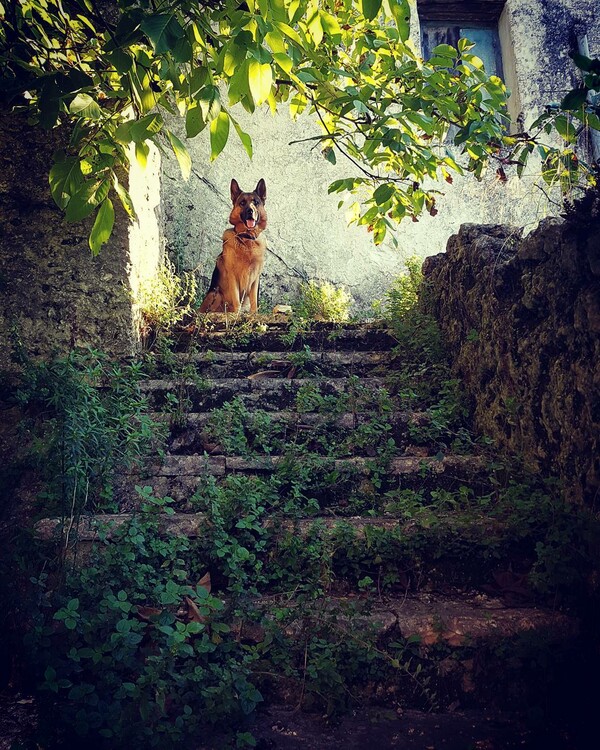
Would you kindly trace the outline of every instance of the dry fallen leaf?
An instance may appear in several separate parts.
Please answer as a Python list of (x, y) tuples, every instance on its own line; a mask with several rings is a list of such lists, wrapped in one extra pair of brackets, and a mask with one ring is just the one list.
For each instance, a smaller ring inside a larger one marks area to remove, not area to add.
[(196, 622), (202, 624), (207, 623), (207, 618), (201, 615), (196, 604), (193, 601), (193, 600), (186, 596), (184, 600), (187, 606), (187, 614), (186, 618), (188, 622)]
[(206, 589), (209, 594), (211, 591), (211, 579), (210, 572), (207, 572), (198, 582), (197, 587), (201, 587)]
[(156, 607), (137, 605), (137, 612), (140, 618), (149, 622), (152, 617), (157, 617), (161, 615), (163, 611), (162, 609)]

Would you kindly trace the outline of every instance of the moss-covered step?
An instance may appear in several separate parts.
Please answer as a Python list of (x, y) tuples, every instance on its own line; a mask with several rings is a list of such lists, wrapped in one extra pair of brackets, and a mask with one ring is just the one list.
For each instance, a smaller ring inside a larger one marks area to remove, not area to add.
[(268, 378), (289, 378), (299, 376), (303, 373), (335, 377), (362, 376), (393, 369), (395, 354), (390, 350), (368, 351), (349, 351), (321, 350), (313, 351), (308, 346), (305, 350), (293, 352), (279, 351), (212, 351), (212, 350), (171, 353), (166, 356), (154, 353), (146, 354), (145, 363), (146, 369), (153, 373), (169, 374), (174, 371), (187, 372), (191, 370), (207, 378), (255, 377)]
[(173, 336), (172, 346), (175, 351), (187, 351), (191, 349), (199, 349), (249, 351), (302, 351), (306, 345), (313, 350), (386, 350), (395, 346), (397, 342), (390, 330), (381, 324), (314, 324), (309, 328), (292, 328), (288, 322), (274, 325), (249, 322), (239, 325), (217, 327), (201, 330), (195, 329), (185, 330)]
[[(150, 379), (142, 382), (139, 387), (149, 400), (149, 408), (153, 410), (165, 410), (183, 415), (187, 412), (207, 411), (219, 408), (236, 397), (247, 409), (315, 411), (347, 410), (356, 404), (356, 410), (369, 411), (382, 401), (389, 402), (390, 396), (387, 380), (381, 377), (353, 378), (316, 377), (310, 378), (234, 378), (212, 379), (199, 377), (193, 378), (187, 377), (183, 378), (161, 379)], [(393, 397), (399, 408), (420, 408), (412, 396), (406, 393)]]
[(348, 503), (352, 496), (370, 497), (374, 505), (384, 502), (384, 493), (395, 490), (438, 487), (450, 490), (464, 485), (479, 489), (488, 488), (490, 474), (486, 460), (480, 456), (458, 455), (432, 456), (399, 456), (388, 458), (357, 456), (337, 459), (305, 453), (300, 449), (284, 455), (272, 456), (266, 455), (249, 457), (214, 455), (167, 455), (160, 461), (139, 470), (119, 475), (116, 493), (123, 511), (137, 506), (135, 486), (144, 485), (152, 487), (155, 496), (172, 498), (179, 507), (193, 508), (194, 500), (201, 496), (208, 477), (220, 479), (236, 474), (246, 476), (272, 478), (273, 486), (284, 502), (287, 495), (298, 491), (307, 497), (313, 497), (322, 507)]
[[(345, 443), (347, 453), (357, 453), (368, 444), (374, 448), (392, 437), (398, 447), (407, 450), (414, 435), (419, 436), (422, 428), (427, 428), (431, 422), (431, 415), (426, 412), (413, 411), (367, 412), (322, 413), (314, 412), (246, 410), (241, 404), (239, 408), (232, 405), (226, 412), (198, 412), (175, 414), (156, 412), (151, 414), (153, 421), (168, 425), (167, 451), (171, 454), (230, 454), (231, 433), (235, 430), (242, 431), (248, 448), (257, 452), (265, 452), (266, 448), (272, 449), (273, 444), (279, 445), (303, 443), (316, 452), (323, 452), (335, 444), (342, 450)], [(268, 432), (268, 446), (263, 445), (264, 435)], [(414, 446), (414, 451), (423, 450)]]

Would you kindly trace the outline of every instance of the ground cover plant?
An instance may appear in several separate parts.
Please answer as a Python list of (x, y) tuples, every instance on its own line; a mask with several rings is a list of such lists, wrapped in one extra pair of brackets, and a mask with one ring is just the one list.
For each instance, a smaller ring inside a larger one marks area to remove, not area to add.
[(140, 334), (147, 346), (150, 342), (148, 338), (171, 330), (187, 316), (191, 314), (199, 306), (197, 280), (193, 272), (185, 272), (179, 275), (175, 270), (174, 266), (167, 257), (154, 276), (141, 282), (140, 287), (133, 301), (138, 309), (141, 317)]

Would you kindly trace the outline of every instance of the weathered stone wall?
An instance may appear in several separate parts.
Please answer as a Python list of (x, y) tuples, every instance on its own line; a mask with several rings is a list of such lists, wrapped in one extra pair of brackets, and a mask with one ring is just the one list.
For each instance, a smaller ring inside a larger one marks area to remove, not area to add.
[[(53, 201), (48, 187), (48, 174), (54, 150), (65, 146), (66, 135), (58, 129), (46, 132), (28, 125), (25, 116), (2, 113), (0, 117), (0, 369), (10, 369), (10, 353), (16, 336), (31, 355), (46, 357), (55, 352), (65, 352), (74, 346), (91, 345), (114, 355), (129, 355), (137, 345), (135, 319), (131, 293), (131, 272), (151, 274), (159, 257), (158, 221), (154, 240), (136, 238), (130, 250), (131, 223), (117, 200), (113, 201), (116, 215), (113, 235), (98, 257), (92, 258), (87, 239), (94, 218), (79, 223), (68, 223)], [(149, 191), (138, 202), (138, 211), (146, 226), (155, 209)]]
[[(187, 185), (182, 182), (175, 159), (165, 160), (163, 186), (165, 247), (186, 269), (196, 268), (208, 283), (227, 223), (230, 178), (235, 177), (244, 189), (251, 189), (261, 177), (267, 179), (269, 222), (267, 233), (268, 251), (261, 294), (270, 301), (287, 302), (303, 277), (321, 278), (345, 285), (357, 300), (359, 308), (368, 309), (371, 299), (377, 298), (403, 268), (405, 259), (411, 255), (426, 256), (443, 251), (448, 238), (465, 222), (485, 223), (502, 222), (533, 229), (538, 221), (557, 210), (533, 184), (541, 171), (534, 158), (521, 181), (508, 169), (508, 182), (501, 183), (493, 171), (480, 182), (471, 177), (456, 177), (452, 186), (441, 183), (437, 216), (424, 215), (418, 223), (404, 222), (396, 233), (397, 249), (389, 239), (377, 249), (365, 229), (347, 225), (346, 213), (337, 209), (339, 195), (327, 195), (327, 187), (334, 179), (355, 174), (355, 167), (340, 157), (336, 166), (329, 164), (313, 146), (321, 131), (316, 118), (305, 114), (293, 123), (283, 108), (273, 117), (265, 106), (249, 116), (237, 106), (231, 110), (254, 142), (254, 157), (251, 162), (233, 132), (224, 153), (211, 163), (208, 130), (186, 143), (194, 160), (194, 171)], [(576, 80), (577, 72), (568, 56), (579, 34), (587, 33), (591, 54), (600, 54), (600, 4), (595, 0), (507, 0), (500, 23), (507, 84), (513, 92), (511, 107), (515, 130), (530, 123), (546, 103), (560, 99)], [(413, 7), (413, 38), (419, 43), (418, 17)]]
[(519, 229), (495, 225), (465, 225), (448, 241), (447, 252), (425, 260), (424, 272), (430, 287), (432, 308), (442, 330), (457, 375), (462, 378), (473, 407), (477, 427), (511, 452), (521, 453), (529, 466), (562, 478), (569, 499), (592, 502), (600, 488), (600, 210), (588, 207), (572, 220), (548, 219), (523, 240)]

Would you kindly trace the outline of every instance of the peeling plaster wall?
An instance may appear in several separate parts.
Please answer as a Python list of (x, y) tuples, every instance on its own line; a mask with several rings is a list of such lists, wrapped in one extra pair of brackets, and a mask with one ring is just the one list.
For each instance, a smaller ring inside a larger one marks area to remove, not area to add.
[(577, 71), (569, 57), (569, 52), (576, 47), (578, 36), (587, 33), (591, 54), (600, 55), (600, 4), (595, 0), (507, 0), (502, 19), (508, 26), (516, 59), (516, 81), (508, 81), (509, 88), (516, 83), (527, 125), (536, 117), (538, 112), (546, 103), (559, 100), (578, 82)]
[[(131, 354), (138, 345), (131, 286), (139, 275), (152, 275), (159, 260), (159, 223), (155, 211), (159, 198), (157, 161), (144, 175), (132, 173), (130, 184), (139, 221), (138, 227), (132, 225), (118, 201), (114, 201), (116, 218), (112, 237), (96, 259), (92, 257), (88, 245), (88, 236), (94, 217), (78, 223), (68, 223), (53, 201), (48, 187), (48, 173), (54, 150), (65, 146), (66, 134), (58, 128), (48, 132), (29, 125), (25, 117), (0, 113), (0, 370), (11, 370), (11, 353), (15, 339), (20, 340), (31, 356), (47, 358), (55, 353), (63, 353), (76, 346), (91, 345), (116, 356)], [(152, 175), (156, 186), (150, 188)], [(144, 238), (139, 237), (142, 226)]]
[[(444, 251), (447, 239), (465, 222), (485, 223), (500, 222), (521, 225), (528, 231), (555, 210), (541, 191), (532, 186), (540, 167), (532, 162), (523, 181), (510, 173), (508, 183), (500, 184), (492, 171), (483, 181), (457, 177), (452, 186), (442, 183), (437, 217), (424, 216), (418, 223), (404, 222), (396, 233), (398, 248), (389, 240), (376, 249), (365, 229), (347, 225), (345, 213), (336, 209), (340, 195), (327, 196), (327, 188), (331, 181), (354, 173), (357, 169), (340, 157), (335, 167), (323, 159), (312, 141), (289, 144), (320, 135), (320, 128), (313, 118), (304, 116), (294, 123), (288, 117), (284, 108), (275, 116), (262, 109), (250, 117), (236, 107), (232, 111), (254, 142), (254, 157), (251, 163), (233, 132), (224, 153), (211, 164), (207, 132), (187, 143), (193, 158), (194, 172), (188, 184), (183, 183), (174, 159), (166, 159), (163, 172), (164, 232), (167, 250), (187, 269), (197, 267), (207, 283), (228, 221), (230, 180), (234, 176), (245, 190), (253, 188), (260, 177), (266, 178), (269, 196), (268, 252), (261, 294), (267, 302), (287, 302), (303, 277), (326, 279), (348, 287), (362, 310), (368, 309), (372, 299), (377, 298), (403, 268), (405, 259), (414, 254), (424, 257)], [(600, 4), (595, 0), (507, 0), (501, 23), (504, 50), (511, 49), (513, 64), (508, 66), (509, 86), (515, 92), (512, 104), (515, 113), (523, 107), (526, 123), (531, 121), (546, 102), (560, 98), (576, 79), (568, 54), (577, 34), (587, 31), (591, 53), (600, 54)]]

